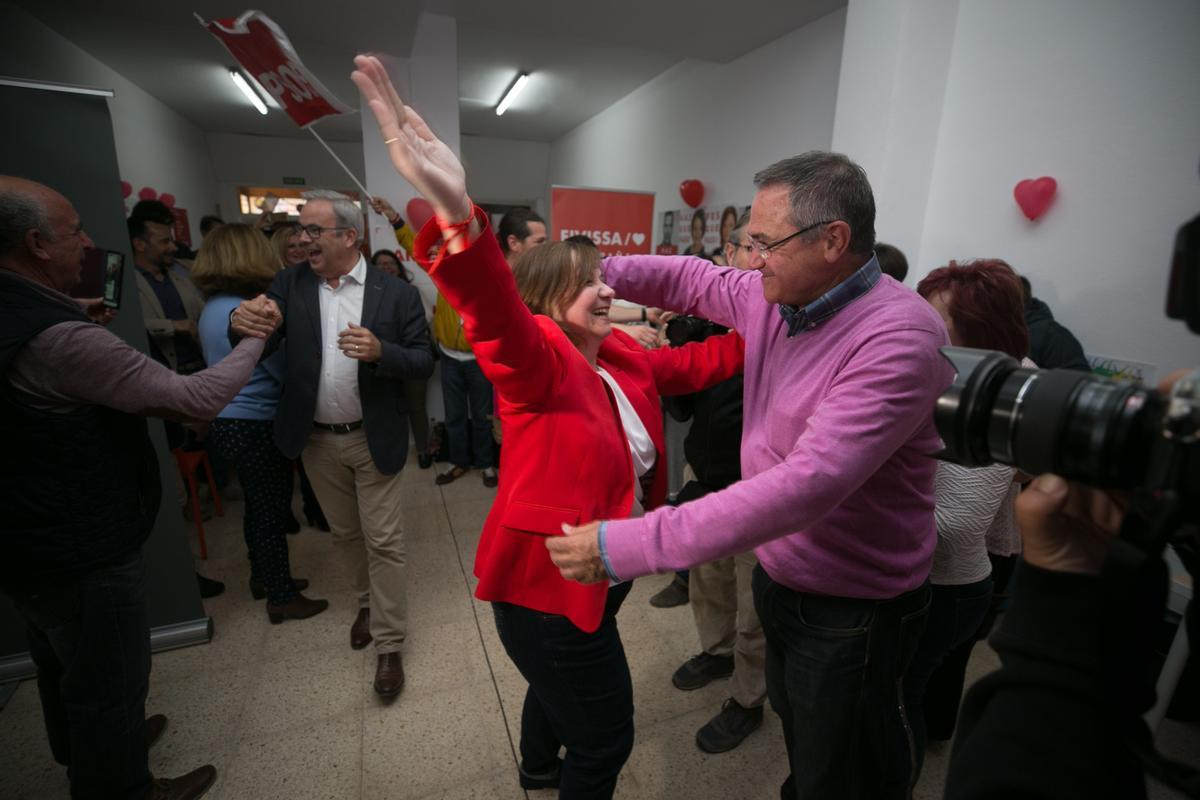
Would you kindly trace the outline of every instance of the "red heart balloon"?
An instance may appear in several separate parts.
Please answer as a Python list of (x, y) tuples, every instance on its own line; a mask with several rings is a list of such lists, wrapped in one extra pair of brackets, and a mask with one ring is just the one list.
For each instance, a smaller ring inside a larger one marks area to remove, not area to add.
[(158, 197), (157, 191), (150, 187), (143, 187), (138, 194), (139, 200), (154, 200)]
[(407, 222), (413, 231), (420, 231), (424, 226), (434, 215), (434, 211), (430, 203), (423, 198), (417, 197), (408, 201), (406, 208)]
[(692, 208), (696, 208), (703, 204), (704, 196), (704, 187), (702, 182), (697, 179), (688, 179), (681, 182), (679, 189), (681, 197), (686, 204)]
[(123, 198), (127, 198), (131, 195), (133, 190), (132, 186), (129, 182), (122, 180), (120, 183), (122, 195)]
[(176, 199), (173, 194), (167, 193), (163, 193), (159, 198), (160, 201), (169, 208), (174, 208), (176, 201)]
[(1013, 191), (1014, 198), (1024, 214), (1031, 221), (1036, 220), (1047, 211), (1052, 202), (1057, 190), (1057, 183), (1054, 178), (1044, 176), (1039, 178), (1023, 180), (1016, 184)]

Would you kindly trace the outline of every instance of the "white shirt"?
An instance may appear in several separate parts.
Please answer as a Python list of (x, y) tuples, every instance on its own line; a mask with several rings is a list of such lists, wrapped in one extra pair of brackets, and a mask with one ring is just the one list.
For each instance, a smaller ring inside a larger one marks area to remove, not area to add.
[(653, 441), (637, 413), (614, 378), (602, 368), (597, 366), (596, 371), (608, 385), (614, 396), (631, 453), (635, 477), (633, 481), (635, 500), (629, 517), (641, 517), (644, 512), (642, 504), (643, 494), (640, 479), (654, 466), (657, 454)]
[(340, 279), (336, 288), (318, 275), (321, 328), (322, 336), (321, 365), (317, 389), (315, 421), (326, 424), (355, 422), (362, 419), (362, 409), (358, 381), (358, 367), (360, 362), (342, 353), (338, 346), (338, 335), (352, 323), (361, 324), (367, 266), (361, 253), (355, 267)]

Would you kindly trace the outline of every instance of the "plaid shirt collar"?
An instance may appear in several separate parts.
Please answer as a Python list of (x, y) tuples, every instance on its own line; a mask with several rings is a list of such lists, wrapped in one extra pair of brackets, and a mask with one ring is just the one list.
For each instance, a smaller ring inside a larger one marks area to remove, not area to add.
[(831, 317), (838, 311), (869, 291), (880, 280), (881, 270), (877, 259), (873, 253), (868, 262), (846, 279), (815, 300), (801, 308), (780, 303), (779, 312), (787, 324), (789, 338), (803, 331), (812, 330)]

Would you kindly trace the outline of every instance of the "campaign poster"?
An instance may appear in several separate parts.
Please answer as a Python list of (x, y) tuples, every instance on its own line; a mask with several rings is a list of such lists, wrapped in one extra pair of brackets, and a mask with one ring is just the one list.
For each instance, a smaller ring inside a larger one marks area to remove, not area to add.
[(172, 207), (171, 211), (174, 223), (173, 226), (173, 237), (175, 241), (184, 244), (190, 248), (192, 243), (188, 214), (186, 210), (178, 207)]
[(669, 255), (678, 254), (696, 256), (724, 264), (724, 245), (729, 239), (739, 217), (749, 209), (749, 205), (714, 205), (696, 208), (666, 209), (659, 214), (659, 240), (655, 247), (655, 254)]
[(563, 241), (572, 236), (584, 235), (591, 239), (605, 256), (637, 254), (650, 254), (652, 244), (654, 193), (557, 186), (553, 186), (551, 208), (552, 240)]

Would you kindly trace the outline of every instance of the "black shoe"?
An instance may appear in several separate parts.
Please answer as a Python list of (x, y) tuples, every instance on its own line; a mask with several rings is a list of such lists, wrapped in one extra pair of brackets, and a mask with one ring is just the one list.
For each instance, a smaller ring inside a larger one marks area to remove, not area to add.
[(734, 669), (734, 660), (732, 655), (724, 656), (716, 656), (703, 652), (687, 660), (672, 676), (672, 682), (675, 687), (682, 690), (693, 690), (701, 688), (714, 680), (730, 676)]
[(731, 697), (723, 704), (721, 712), (700, 729), (696, 736), (696, 745), (705, 752), (714, 754), (728, 751), (738, 747), (746, 737), (761, 726), (763, 721), (763, 710), (761, 706), (754, 708), (744, 708)]
[(200, 596), (206, 599), (220, 595), (225, 589), (225, 583), (205, 577), (196, 572), (196, 578), (198, 583)]
[(429, 453), (420, 453), (418, 456), (418, 465), (420, 469), (427, 469), (431, 467), (433, 463), (433, 455)]
[(532, 773), (525, 770), (523, 762), (518, 766), (520, 787), (527, 790), (556, 789), (560, 786), (562, 760), (560, 757), (552, 770), (540, 773)]
[(683, 605), (689, 603), (689, 593), (688, 582), (676, 575), (670, 584), (653, 596), (649, 601), (652, 606), (659, 608), (668, 608)]
[[(264, 584), (257, 580), (251, 578), (249, 586), (253, 599), (258, 600), (264, 599), (267, 594), (266, 589)], [(298, 592), (301, 592), (308, 588), (310, 582), (306, 579), (298, 578), (292, 578), (293, 588)]]
[(299, 521), (295, 518), (294, 514), (289, 511), (288, 516), (284, 524), (284, 532), (290, 535), (298, 534), (301, 529)]

